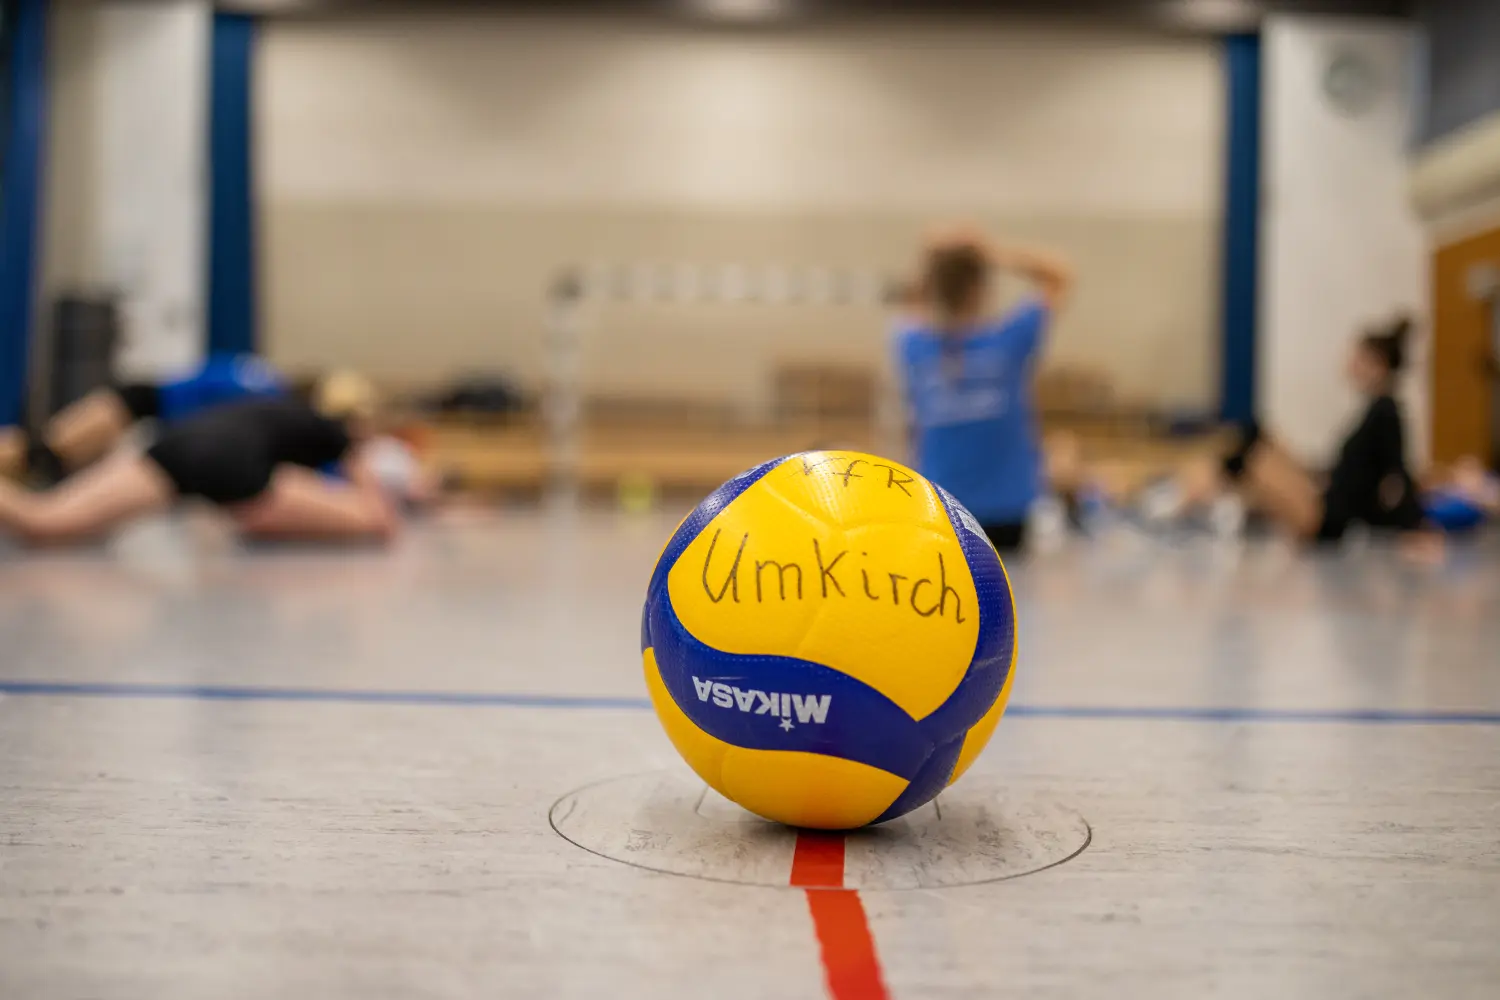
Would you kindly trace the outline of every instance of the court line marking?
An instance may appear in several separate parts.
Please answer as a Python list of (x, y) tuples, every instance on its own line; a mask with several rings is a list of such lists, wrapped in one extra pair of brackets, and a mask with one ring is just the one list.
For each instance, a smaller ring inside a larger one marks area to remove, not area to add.
[(846, 843), (844, 833), (802, 830), (797, 833), (790, 875), (790, 886), (804, 889), (817, 940), (828, 993), (832, 1000), (885, 1000), (889, 998), (868, 918), (858, 891), (844, 887)]
[[(215, 701), (381, 704), (419, 706), (506, 707), (573, 710), (645, 710), (651, 707), (649, 699), (638, 697), (486, 692), (342, 689), (245, 686), (0, 680), (0, 695)], [(1173, 706), (1082, 706), (1017, 704), (1006, 709), (1007, 718), (1031, 718), (1268, 723), (1500, 726), (1500, 712), (1460, 712), (1365, 709), (1325, 710)]]

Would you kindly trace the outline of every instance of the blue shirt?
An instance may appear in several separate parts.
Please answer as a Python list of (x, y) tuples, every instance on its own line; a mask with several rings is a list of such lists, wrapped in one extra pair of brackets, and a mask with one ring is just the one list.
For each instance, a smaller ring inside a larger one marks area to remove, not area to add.
[(168, 422), (182, 419), (219, 405), (249, 398), (278, 397), (285, 394), (286, 386), (280, 375), (268, 364), (254, 355), (217, 355), (209, 357), (199, 371), (187, 377), (158, 385), (159, 419)]
[(1042, 488), (1042, 459), (1031, 391), (1032, 369), (1049, 317), (1045, 303), (1029, 299), (1001, 318), (984, 322), (964, 332), (950, 348), (941, 331), (919, 324), (897, 330), (895, 362), (905, 381), (907, 401), (915, 432), (916, 466), (922, 474), (954, 494), (982, 523), (1022, 522)]

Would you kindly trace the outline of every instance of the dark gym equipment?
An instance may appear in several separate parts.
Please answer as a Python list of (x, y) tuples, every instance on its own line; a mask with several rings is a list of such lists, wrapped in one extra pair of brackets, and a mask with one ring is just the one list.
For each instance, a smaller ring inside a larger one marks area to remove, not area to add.
[(53, 324), (50, 393), (46, 405), (47, 412), (53, 414), (96, 389), (111, 383), (115, 350), (119, 337), (119, 315), (116, 302), (110, 297), (64, 294), (58, 298), (53, 309)]

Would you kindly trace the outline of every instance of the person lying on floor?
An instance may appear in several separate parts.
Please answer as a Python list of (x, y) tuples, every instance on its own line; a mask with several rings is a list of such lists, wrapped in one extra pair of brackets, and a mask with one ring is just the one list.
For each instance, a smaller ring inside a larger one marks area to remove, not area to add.
[(0, 480), (0, 531), (32, 544), (60, 544), (95, 539), (132, 520), (168, 509), (183, 498), (199, 498), (220, 509), (247, 538), (388, 542), (400, 530), (399, 506), (417, 486), (378, 453), (390, 440), (373, 435), (373, 399), (355, 378), (327, 380), (317, 395), (317, 407), (292, 398), (258, 398), (223, 404), (164, 426), (156, 442), (140, 455), (121, 450), (51, 490), (36, 493)]
[(254, 398), (280, 398), (290, 393), (286, 380), (266, 362), (249, 354), (213, 355), (197, 369), (179, 378), (155, 383), (137, 382), (96, 390), (61, 410), (35, 435), (17, 427), (0, 428), (0, 477), (25, 478), (50, 486), (105, 457), (116, 448), (135, 424), (149, 419), (169, 424), (223, 404)]

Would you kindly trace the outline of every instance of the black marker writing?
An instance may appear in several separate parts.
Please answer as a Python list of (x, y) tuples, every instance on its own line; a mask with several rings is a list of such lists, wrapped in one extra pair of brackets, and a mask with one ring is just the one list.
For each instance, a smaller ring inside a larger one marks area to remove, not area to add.
[(775, 566), (778, 572), (778, 583), (781, 600), (786, 601), (786, 576), (788, 571), (796, 571), (796, 596), (798, 601), (802, 600), (803, 594), (803, 575), (801, 566), (794, 562), (785, 564), (772, 560), (756, 561), (756, 590), (758, 603), (763, 601), (762, 586), (762, 571), (769, 566)]
[(738, 572), (742, 557), (750, 536), (748, 532), (744, 534), (731, 567), (723, 585), (716, 597), (709, 583), (709, 569), (721, 530), (716, 530), (705, 559), (702, 575), (703, 586), (711, 601), (716, 604), (723, 600), (727, 592), (732, 592), (734, 603), (739, 603), (738, 586)]
[(814, 551), (820, 573), (820, 581), (822, 589), (822, 597), (827, 598), (829, 594), (828, 586), (831, 583), (841, 597), (846, 595), (838, 581), (833, 575), (834, 570), (848, 551), (841, 552), (829, 563), (824, 566), (819, 542), (814, 538), (813, 543)]
[[(851, 552), (842, 549), (828, 558), (817, 538), (808, 539), (819, 578), (818, 592), (809, 596), (806, 586), (807, 569), (804, 562), (788, 558), (754, 559), (755, 604), (766, 603), (766, 571), (771, 568), (776, 574), (776, 588), (771, 601), (798, 602), (808, 599), (845, 599), (848, 595), (836, 573), (840, 563)], [(937, 579), (914, 575), (912, 562), (905, 563), (906, 573), (884, 571), (891, 584), (891, 599), (896, 608), (906, 604), (918, 617), (946, 619), (951, 604), (956, 623), (963, 624), (968, 620), (963, 613), (963, 596), (948, 582), (946, 560), (942, 552), (935, 552), (938, 568)], [(739, 575), (748, 553), (759, 555), (751, 543), (751, 532), (744, 532), (732, 561), (727, 568), (713, 569), (713, 562), (722, 531), (717, 529), (709, 541), (700, 576), (703, 588), (712, 603), (719, 604), (729, 599), (736, 604), (740, 604)], [(861, 567), (859, 571), (865, 596), (872, 602), (885, 603), (872, 586), (870, 567)], [(900, 587), (901, 581), (913, 581), (904, 599)], [(783, 537), (775, 547), (782, 552), (787, 551)], [(869, 559), (869, 552), (860, 552), (862, 559)]]

